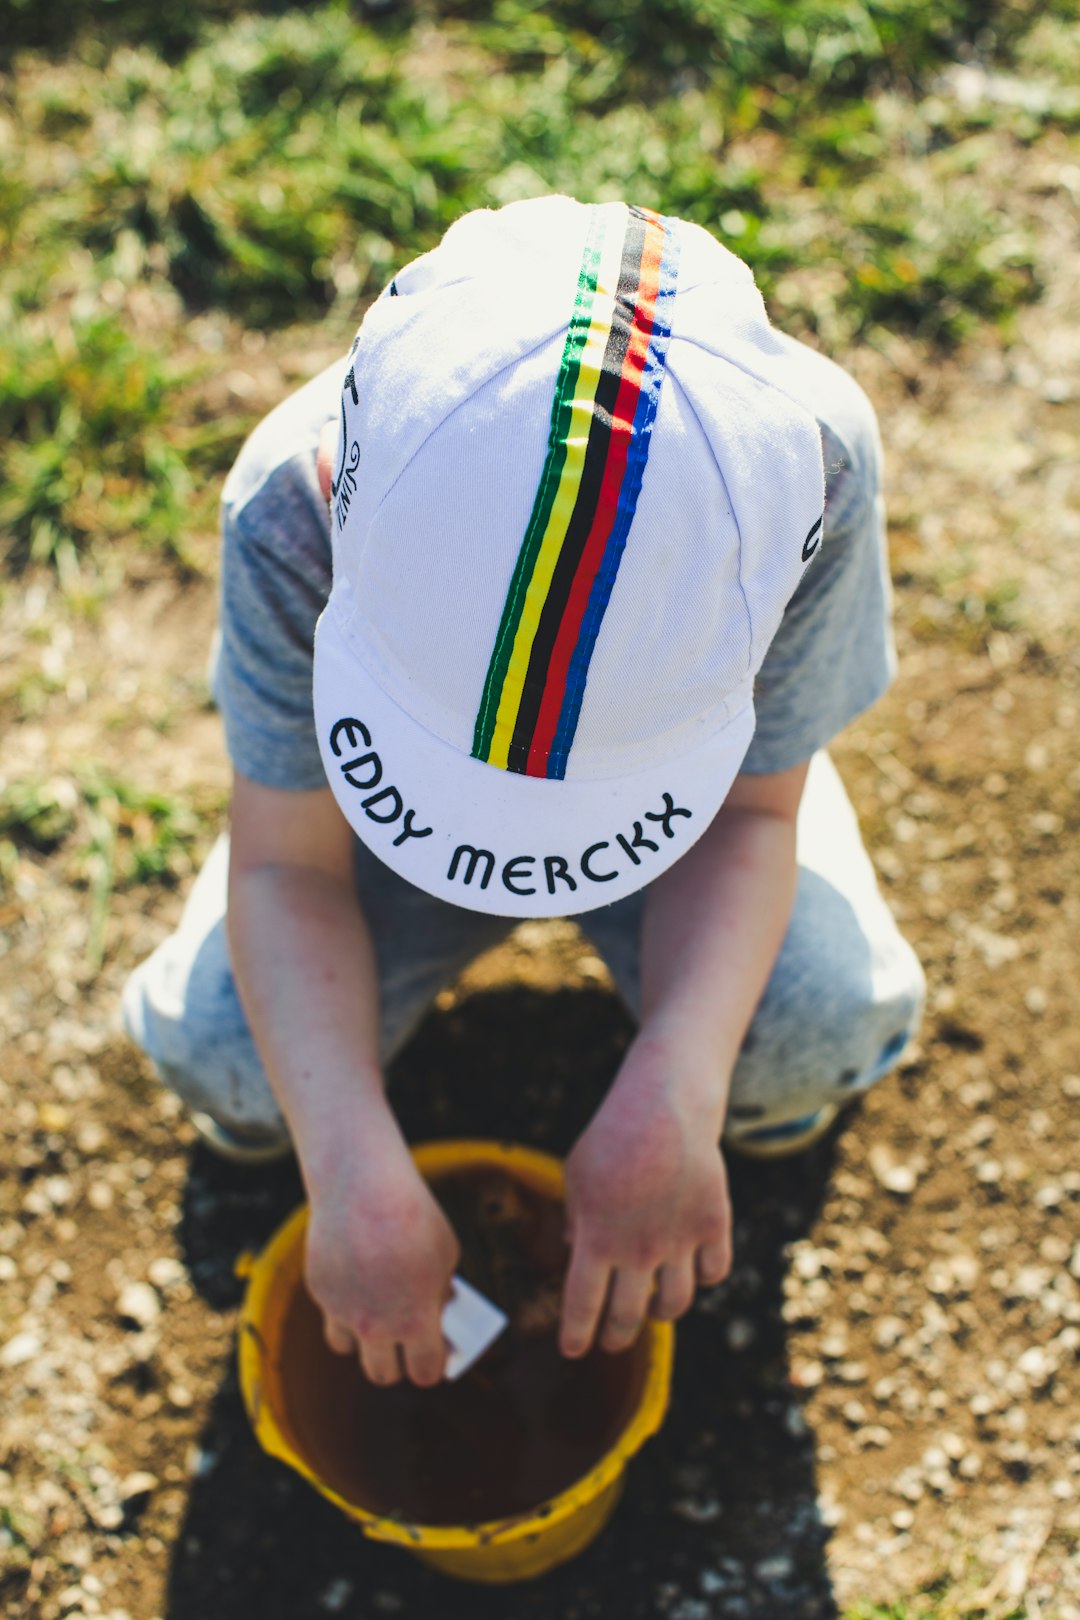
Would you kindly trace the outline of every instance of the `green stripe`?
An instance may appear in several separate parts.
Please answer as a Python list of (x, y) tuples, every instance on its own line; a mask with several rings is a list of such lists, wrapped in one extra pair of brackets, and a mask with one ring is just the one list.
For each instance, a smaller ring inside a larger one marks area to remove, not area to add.
[(487, 759), (496, 722), (501, 693), (536, 559), (546, 531), (566, 455), (565, 445), (580, 368), (580, 362), (590, 326), (605, 228), (604, 216), (598, 207), (594, 213), (587, 236), (574, 307), (560, 364), (552, 412), (548, 450), (534, 504), (507, 596), (474, 730), (473, 757)]

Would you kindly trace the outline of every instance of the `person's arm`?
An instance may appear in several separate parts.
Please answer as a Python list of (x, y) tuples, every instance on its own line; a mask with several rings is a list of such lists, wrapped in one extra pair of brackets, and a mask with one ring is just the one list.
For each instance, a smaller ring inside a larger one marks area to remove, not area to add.
[(720, 1142), (735, 1059), (782, 943), (796, 889), (795, 822), (807, 769), (805, 764), (772, 775), (740, 775), (703, 838), (647, 890), (642, 939), (642, 1023), (614, 1083), (567, 1161), (568, 1228), (571, 1250), (559, 1342), (565, 1355), (582, 1355), (596, 1339), (607, 1351), (627, 1348), (648, 1313), (674, 1319), (690, 1308), (696, 1285), (719, 1282), (731, 1266), (731, 1212)]
[(237, 773), (234, 780), (227, 926), (235, 980), (273, 1091), (291, 1130), (311, 1206), (305, 1266), (308, 1287), (324, 1314), (327, 1343), (338, 1353), (359, 1352), (366, 1372), (378, 1383), (395, 1383), (404, 1371), (416, 1384), (429, 1385), (441, 1378), (446, 1354), (439, 1319), (459, 1254), (453, 1231), (414, 1166), (385, 1097), (378, 1056), (378, 993), (373, 947), (354, 892), (352, 834), (328, 789), (286, 792), (262, 786)]

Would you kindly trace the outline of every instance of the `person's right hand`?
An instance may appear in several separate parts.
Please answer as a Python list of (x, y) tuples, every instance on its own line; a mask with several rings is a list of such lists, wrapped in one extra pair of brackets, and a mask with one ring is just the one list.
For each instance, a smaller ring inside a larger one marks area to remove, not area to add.
[(450, 1224), (421, 1177), (400, 1136), (378, 1132), (378, 1141), (367, 1140), (354, 1165), (332, 1178), (309, 1184), (310, 1208), (305, 1270), (308, 1289), (323, 1312), (326, 1342), (337, 1354), (358, 1353), (365, 1373), (374, 1383), (390, 1386), (406, 1376), (419, 1386), (434, 1386), (444, 1374), (446, 1350), (439, 1321), (461, 1253)]

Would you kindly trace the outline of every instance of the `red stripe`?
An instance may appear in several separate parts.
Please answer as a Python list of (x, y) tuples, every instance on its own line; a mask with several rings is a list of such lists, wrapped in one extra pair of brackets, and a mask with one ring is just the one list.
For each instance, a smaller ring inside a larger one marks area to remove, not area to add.
[(613, 416), (611, 445), (598, 500), (596, 514), (573, 581), (548, 666), (544, 691), (525, 769), (529, 775), (545, 776), (562, 706), (569, 667), (577, 643), (592, 586), (601, 565), (614, 522), (654, 319), (664, 238), (663, 226), (650, 222), (642, 254), (641, 280)]

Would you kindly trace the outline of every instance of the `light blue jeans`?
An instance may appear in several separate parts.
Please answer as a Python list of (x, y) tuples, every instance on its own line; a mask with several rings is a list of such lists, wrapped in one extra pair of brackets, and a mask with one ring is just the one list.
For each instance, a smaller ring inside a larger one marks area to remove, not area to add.
[[(804, 1118), (825, 1105), (848, 1102), (894, 1067), (920, 1018), (924, 994), (923, 972), (882, 898), (851, 806), (831, 759), (823, 751), (813, 758), (798, 820), (798, 886), (793, 912), (779, 956), (736, 1063), (725, 1140)], [(127, 1031), (185, 1103), (233, 1129), (270, 1139), (288, 1135), (236, 992), (225, 931), (228, 842), (221, 838), (198, 877), (177, 928), (130, 977), (123, 992), (122, 1017)], [(382, 1051), (386, 1060), (406, 1041), (435, 995), (474, 957), (510, 932), (514, 922), (454, 907), (411, 886), (358, 845), (357, 878), (360, 901), (372, 932), (380, 968)], [(639, 947), (643, 893), (577, 919), (606, 962), (631, 1012), (639, 1009)]]

